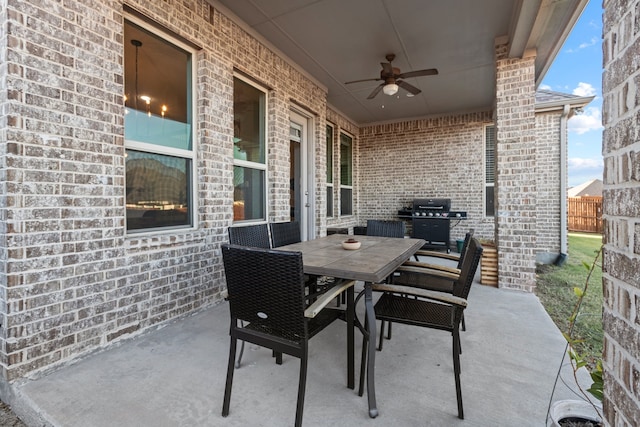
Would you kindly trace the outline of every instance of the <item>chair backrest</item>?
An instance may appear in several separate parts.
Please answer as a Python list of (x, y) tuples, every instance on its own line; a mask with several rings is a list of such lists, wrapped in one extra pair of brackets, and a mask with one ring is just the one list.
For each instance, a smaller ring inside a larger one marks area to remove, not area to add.
[(474, 238), (470, 238), (466, 253), (460, 270), (461, 270), (459, 278), (454, 284), (453, 291), (453, 295), (464, 298), (467, 298), (482, 255), (483, 249), (478, 240)]
[(465, 237), (458, 262), (457, 267), (459, 269), (461, 269), (464, 258), (465, 255), (469, 244), (470, 239), (472, 238), (474, 233), (474, 229), (470, 229), (465, 235)]
[(296, 221), (288, 222), (271, 223), (270, 226), (272, 245), (273, 248), (295, 243), (301, 242), (300, 223)]
[(368, 236), (393, 237), (398, 237), (403, 238), (405, 235), (406, 226), (404, 221), (375, 220), (374, 220), (367, 220), (367, 226), (366, 231)]
[(259, 224), (250, 226), (232, 227), (228, 227), (229, 239), (231, 244), (252, 247), (265, 248), (267, 249), (271, 247), (270, 242), (268, 226), (267, 224)]
[(281, 251), (226, 244), (222, 244), (222, 254), (225, 271), (232, 325), (234, 320), (242, 320), (251, 324), (253, 330), (260, 329), (272, 335), (278, 335), (294, 341), (300, 341), (307, 337), (307, 329), (304, 315), (305, 303), (302, 254), (298, 252)]

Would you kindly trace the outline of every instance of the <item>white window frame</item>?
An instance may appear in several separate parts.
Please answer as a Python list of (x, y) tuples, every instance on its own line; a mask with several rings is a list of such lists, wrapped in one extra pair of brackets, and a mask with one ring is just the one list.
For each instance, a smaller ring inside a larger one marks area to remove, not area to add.
[(197, 215), (198, 209), (197, 186), (197, 155), (197, 140), (196, 136), (198, 132), (196, 113), (197, 103), (197, 92), (196, 88), (197, 76), (197, 49), (181, 41), (143, 20), (131, 14), (124, 12), (124, 19), (148, 31), (158, 37), (187, 52), (191, 55), (191, 123), (191, 150), (181, 149), (132, 140), (124, 140), (125, 150), (128, 149), (156, 154), (165, 155), (188, 159), (190, 163), (190, 190), (189, 199), (191, 219), (190, 217), (190, 225), (181, 225), (131, 230), (127, 230), (125, 213), (125, 236), (135, 236), (154, 235), (164, 233), (173, 233), (184, 230), (194, 230), (198, 228)]
[(260, 219), (252, 219), (233, 221), (233, 225), (245, 225), (267, 223), (268, 221), (269, 192), (267, 192), (269, 180), (268, 157), (268, 139), (267, 135), (269, 123), (268, 122), (268, 113), (267, 115), (269, 98), (267, 89), (239, 73), (234, 73), (233, 78), (238, 79), (258, 90), (264, 94), (264, 109), (263, 113), (264, 129), (264, 142), (263, 146), (264, 152), (264, 164), (255, 162), (237, 159), (233, 155), (233, 167), (237, 166), (249, 169), (260, 170), (264, 171), (265, 176), (263, 188), (264, 200), (263, 212), (265, 217)]

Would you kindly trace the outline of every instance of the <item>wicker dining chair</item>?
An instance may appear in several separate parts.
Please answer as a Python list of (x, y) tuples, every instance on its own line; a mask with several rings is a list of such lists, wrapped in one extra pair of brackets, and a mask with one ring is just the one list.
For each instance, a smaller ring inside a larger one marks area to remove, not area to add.
[[(267, 224), (255, 224), (257, 225), (229, 227), (228, 230), (230, 244), (251, 247), (263, 248), (267, 249), (271, 248), (271, 242), (269, 234), (269, 229)], [(240, 367), (245, 348), (245, 344), (243, 340), (236, 363), (236, 368)], [(282, 362), (282, 355), (273, 353), (276, 358), (276, 363), (281, 364)]]
[[(310, 307), (306, 306), (305, 288), (302, 256), (300, 252), (281, 251), (222, 244), (222, 253), (227, 285), (227, 297), (229, 304), (231, 319), (230, 334), (231, 339), (222, 414), (225, 418), (229, 413), (232, 386), (235, 367), (234, 361), (238, 339), (268, 348), (274, 352), (287, 354), (300, 359), (300, 367), (295, 426), (301, 426), (302, 422), (308, 360), (308, 340), (340, 317), (341, 311), (325, 308), (331, 299), (335, 298), (335, 293), (329, 292), (324, 298), (320, 298)], [(269, 389), (263, 389), (262, 393), (270, 393)], [(251, 377), (251, 373), (247, 373), (247, 378)]]
[(366, 232), (368, 236), (393, 237), (404, 238), (406, 230), (406, 226), (404, 221), (384, 220), (367, 220)]
[[(407, 266), (437, 270), (456, 275), (460, 274), (460, 269), (467, 253), (468, 246), (473, 234), (473, 229), (466, 234), (462, 249), (459, 256), (436, 251), (420, 250), (423, 255), (430, 256), (440, 256), (445, 259), (458, 261), (456, 267), (433, 263), (410, 261), (406, 261), (402, 266)], [(439, 277), (432, 275), (406, 274), (401, 277), (403, 284), (412, 286), (423, 289), (449, 293), (453, 294), (455, 280), (450, 277)], [(383, 347), (384, 333), (385, 325), (387, 325), (387, 340), (390, 340), (392, 335), (392, 323), (381, 320), (378, 350), (381, 351)], [(466, 321), (463, 313), (461, 324), (461, 330), (466, 332)]]
[(470, 229), (465, 235), (465, 238), (461, 249), (460, 254), (454, 254), (442, 252), (441, 251), (425, 250), (421, 249), (414, 254), (415, 259), (418, 263), (420, 261), (419, 256), (433, 257), (434, 258), (453, 261), (457, 263), (456, 268), (460, 268), (462, 264), (462, 257), (467, 247), (469, 240), (474, 234), (474, 229)]
[[(301, 242), (300, 223), (296, 221), (290, 222), (269, 223), (272, 244), (272, 248), (276, 248), (287, 245)], [(323, 293), (330, 287), (338, 283), (332, 278), (325, 277), (320, 280), (317, 276), (305, 275), (305, 283), (308, 288), (307, 297), (311, 302), (319, 295)]]
[(272, 245), (273, 249), (274, 248), (300, 242), (301, 241), (300, 224), (298, 221), (293, 221), (289, 222), (269, 223)]
[[(417, 251), (415, 255), (416, 261), (408, 261), (403, 264), (406, 265), (435, 269), (459, 274), (470, 241), (474, 233), (474, 229), (470, 229), (465, 235), (464, 241), (459, 255), (439, 251), (423, 250)], [(431, 277), (425, 280), (419, 276), (414, 276), (416, 283), (412, 284), (426, 289), (451, 293), (453, 292), (454, 281), (450, 279)], [(432, 262), (431, 258), (428, 262), (418, 260), (418, 255), (457, 262), (456, 267)], [(466, 331), (466, 323), (463, 315), (461, 326), (461, 330)], [(389, 325), (389, 331), (386, 338), (390, 339), (391, 333)], [(379, 348), (382, 349), (382, 332), (380, 341)], [(384, 323), (381, 327), (381, 333), (384, 328)]]
[[(371, 289), (383, 292), (374, 307), (375, 317), (380, 320), (447, 331), (452, 334), (453, 342), (453, 361), (459, 419), (464, 419), (460, 377), (460, 356), (461, 352), (460, 337), (460, 324), (464, 311), (467, 306), (468, 295), (482, 254), (482, 246), (475, 238), (471, 238), (459, 274), (450, 273), (439, 270), (410, 266), (400, 266), (397, 271), (399, 275), (395, 276), (392, 284), (374, 284)], [(434, 291), (414, 286), (415, 281), (411, 276), (424, 276), (443, 277), (453, 280), (454, 284), (452, 293)], [(363, 346), (359, 394), (362, 394), (364, 385), (364, 372), (366, 361), (367, 337), (365, 333), (365, 342)]]
[(228, 227), (229, 241), (232, 244), (250, 247), (267, 248), (271, 248), (268, 225), (266, 224), (255, 224), (257, 225)]
[(404, 238), (405, 234), (406, 228), (404, 221), (385, 220), (367, 220), (366, 233), (369, 236), (387, 237), (400, 238)]

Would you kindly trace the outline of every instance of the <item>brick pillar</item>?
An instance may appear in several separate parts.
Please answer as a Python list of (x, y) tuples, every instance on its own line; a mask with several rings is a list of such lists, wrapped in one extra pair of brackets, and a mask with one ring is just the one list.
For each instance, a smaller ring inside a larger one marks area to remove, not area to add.
[(496, 156), (496, 217), (496, 241), (498, 249), (499, 265), (498, 270), (499, 286), (532, 292), (535, 287), (536, 208), (535, 143), (535, 71), (534, 66), (535, 54), (529, 54), (522, 58), (507, 58), (505, 45), (496, 47), (496, 127), (497, 133)]
[(623, 426), (640, 426), (640, 73), (637, 54), (640, 50), (640, 1), (605, 0), (603, 23), (603, 123), (605, 128), (603, 144), (604, 166), (603, 216), (605, 221), (603, 274), (604, 300), (603, 322), (604, 330), (604, 379), (605, 385), (604, 414), (608, 425)]

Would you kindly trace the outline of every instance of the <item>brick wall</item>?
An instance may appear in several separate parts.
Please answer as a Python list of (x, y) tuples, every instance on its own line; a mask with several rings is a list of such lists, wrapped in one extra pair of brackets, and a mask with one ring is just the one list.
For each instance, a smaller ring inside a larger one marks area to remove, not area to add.
[(358, 157), (358, 175), (359, 189), (358, 220), (364, 226), (367, 219), (396, 219), (397, 211), (404, 206), (410, 206), (413, 198), (430, 197), (444, 197), (452, 199), (452, 209), (467, 211), (469, 219), (461, 222), (451, 232), (451, 239), (463, 238), (468, 228), (474, 228), (478, 237), (494, 239), (494, 218), (484, 218), (484, 165), (483, 161), (484, 141), (484, 126), (493, 122), (491, 112), (485, 112), (362, 127), (360, 131)]
[(496, 227), (499, 263), (499, 286), (531, 291), (535, 288), (536, 213), (537, 209), (536, 172), (536, 145), (534, 97), (535, 91), (534, 65), (535, 55), (519, 59), (504, 58), (504, 47), (499, 45), (496, 49), (497, 54), (496, 93), (496, 125), (497, 133), (496, 156)]
[[(0, 17), (3, 28), (0, 51), (0, 79), (1, 134), (6, 144), (0, 145), (3, 171), (0, 242), (4, 276), (0, 288), (2, 324), (0, 329), (2, 378), (9, 381), (64, 361), (216, 302), (223, 283), (219, 250), (232, 220), (233, 96), (233, 68), (253, 77), (269, 89), (268, 165), (270, 173), (283, 166), (288, 155), (289, 112), (294, 103), (315, 114), (313, 133), (324, 137), (326, 92), (321, 88), (203, 0), (170, 1), (129, 0), (125, 3), (165, 28), (202, 47), (197, 56), (197, 186), (198, 210), (197, 229), (135, 237), (125, 236), (123, 92), (123, 1), (98, 2), (81, 0), (31, 2), (6, 0)], [(288, 173), (278, 173), (270, 180), (269, 219), (287, 216)], [(324, 177), (324, 144), (318, 144), (317, 175)], [(320, 218), (327, 208), (321, 202), (316, 206)], [(318, 182), (318, 191), (324, 191), (324, 179)]]
[(567, 181), (566, 170), (564, 176), (561, 176), (561, 137), (561, 112), (536, 113), (536, 149), (535, 153), (536, 189), (536, 257), (539, 262), (552, 263), (561, 251), (560, 244), (560, 235), (568, 230), (561, 230), (560, 216), (561, 212), (561, 203), (565, 200), (561, 193), (561, 180)]
[(640, 1), (605, 0), (603, 23), (603, 98), (603, 123), (605, 127), (603, 145), (604, 165), (603, 217), (605, 222), (605, 246), (603, 266), (603, 281), (605, 297), (603, 319), (605, 336), (604, 347), (605, 390), (604, 410), (607, 423), (614, 426), (640, 426), (640, 88)]

